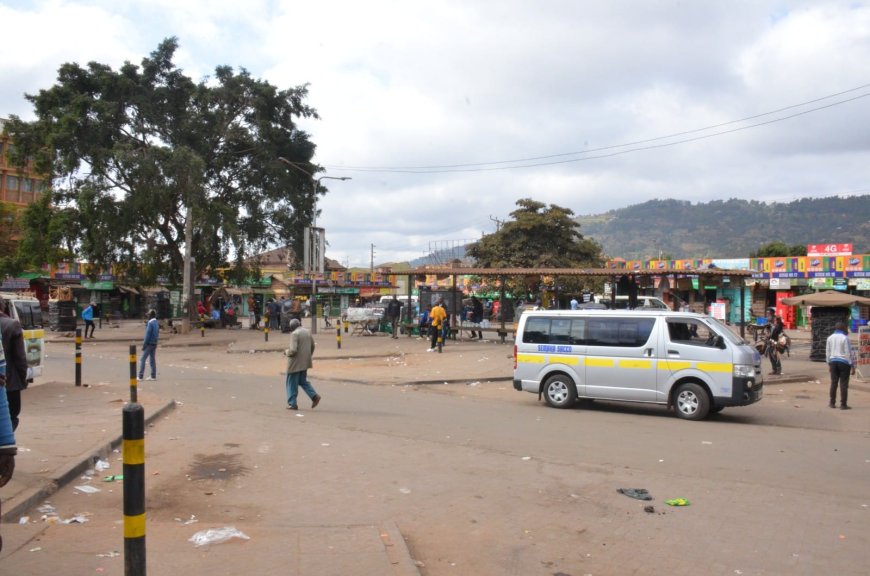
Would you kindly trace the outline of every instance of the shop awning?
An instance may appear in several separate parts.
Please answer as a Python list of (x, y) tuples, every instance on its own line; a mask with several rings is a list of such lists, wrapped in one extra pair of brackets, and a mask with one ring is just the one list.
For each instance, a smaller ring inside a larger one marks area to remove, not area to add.
[(139, 291), (135, 288), (127, 286), (121, 285), (117, 285), (117, 287), (121, 293), (133, 294), (138, 295)]

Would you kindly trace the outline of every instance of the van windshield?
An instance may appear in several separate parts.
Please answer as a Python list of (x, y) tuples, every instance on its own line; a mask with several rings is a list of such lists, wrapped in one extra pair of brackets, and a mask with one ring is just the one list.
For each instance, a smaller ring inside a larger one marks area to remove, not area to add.
[(736, 345), (746, 344), (745, 340), (738, 335), (727, 325), (715, 318), (710, 317), (708, 320), (713, 324), (716, 332), (722, 335), (728, 341)]
[(17, 313), (18, 319), (23, 329), (34, 329), (43, 327), (42, 311), (38, 302), (24, 301), (12, 301)]

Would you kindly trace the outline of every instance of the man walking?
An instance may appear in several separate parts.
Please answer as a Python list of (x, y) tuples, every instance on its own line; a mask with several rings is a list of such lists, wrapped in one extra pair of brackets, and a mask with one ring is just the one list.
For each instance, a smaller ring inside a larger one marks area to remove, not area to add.
[[(476, 295), (472, 295), (471, 301), (473, 318), (472, 317), (472, 322), (476, 324), (480, 327), (480, 324), (483, 320), (483, 305)], [(483, 340), (483, 334), (481, 330), (477, 330), (477, 336), (479, 340)], [(475, 331), (471, 330), (472, 340), (475, 336)]]
[(156, 317), (157, 313), (154, 309), (150, 309), (147, 315), (148, 319), (142, 346), (142, 353), (140, 358), (138, 374), (138, 379), (142, 381), (144, 374), (146, 360), (150, 360), (151, 374), (148, 380), (156, 380), (156, 351), (159, 335), (159, 325)]
[[(96, 303), (91, 301), (88, 307), (85, 308), (82, 313), (82, 318), (85, 323), (84, 338), (94, 338), (93, 334), (95, 329), (94, 318), (94, 314)], [(90, 330), (90, 337), (89, 334), (89, 328)]]
[(2, 333), (2, 344), (6, 359), (6, 392), (13, 431), (17, 429), (21, 410), (21, 391), (28, 386), (28, 375), (29, 371), (22, 329), (20, 323), (9, 316), (9, 301), (0, 300), (0, 333)]
[(842, 322), (837, 322), (834, 333), (829, 336), (826, 342), (826, 361), (829, 367), (831, 378), (829, 407), (835, 409), (838, 386), (840, 391), (840, 410), (846, 410), (851, 409), (847, 402), (850, 373), (854, 371), (852, 351), (846, 332), (846, 324)]
[(442, 326), (447, 317), (446, 309), (442, 307), (440, 299), (430, 310), (430, 345), (429, 352), (436, 351), (441, 352), (441, 346), (435, 347), (439, 344), (443, 345)]
[(402, 303), (398, 301), (394, 294), (392, 298), (388, 303), (385, 313), (386, 318), (389, 320), (391, 327), (392, 338), (398, 338), (398, 331), (399, 321), (401, 317), (401, 311)]
[(290, 346), (284, 353), (288, 358), (286, 379), (285, 383), (287, 398), (287, 409), (298, 411), (297, 398), (300, 385), (312, 402), (312, 409), (316, 408), (321, 398), (307, 379), (307, 370), (312, 367), (312, 360), (315, 347), (315, 343), (309, 331), (301, 326), (300, 319), (292, 318), (288, 324), (290, 332)]

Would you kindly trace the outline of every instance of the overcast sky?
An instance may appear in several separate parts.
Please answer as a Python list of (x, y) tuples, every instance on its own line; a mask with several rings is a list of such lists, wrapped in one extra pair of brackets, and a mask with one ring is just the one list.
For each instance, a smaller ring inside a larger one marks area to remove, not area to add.
[(98, 61), (118, 68), (125, 60), (139, 64), (166, 36), (179, 37), (176, 63), (197, 81), (221, 65), (243, 68), (281, 88), (310, 84), (309, 101), (322, 118), (302, 123), (317, 146), (316, 160), (330, 176), (351, 176), (351, 181), (329, 183), (318, 223), (327, 229), (328, 256), (351, 266), (369, 266), (373, 243), (375, 264), (417, 258), (433, 248), (459, 244), (493, 231), (525, 197), (570, 208), (578, 215), (595, 214), (660, 197), (700, 202), (732, 198), (784, 201), (800, 198), (870, 193), (870, 1), (652, 0), (641, 1), (521, 0), (338, 0), (304, 1), (225, 0), (0, 1), (0, 116), (34, 117), (22, 95), (52, 86), (61, 63)]

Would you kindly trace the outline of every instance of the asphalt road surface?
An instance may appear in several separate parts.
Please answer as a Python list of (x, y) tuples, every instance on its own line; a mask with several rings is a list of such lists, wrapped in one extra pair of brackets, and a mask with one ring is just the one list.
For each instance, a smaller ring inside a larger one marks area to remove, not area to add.
[[(290, 535), (317, 538), (318, 527), (396, 522), (424, 576), (454, 575), (751, 574), (867, 574), (870, 545), (870, 421), (865, 410), (828, 410), (824, 384), (768, 385), (762, 403), (726, 411), (703, 422), (683, 422), (662, 408), (597, 402), (568, 410), (553, 410), (503, 381), (407, 386), (389, 384), (390, 360), (319, 361), (310, 376), (324, 402), (314, 411), (303, 394), (299, 413), (284, 409), (283, 358), (277, 353), (231, 354), (212, 348), (160, 349), (160, 380), (143, 384), (143, 392), (178, 401), (177, 408), (147, 430), (147, 545), (149, 574), (291, 574), (293, 552)], [(50, 574), (63, 565), (67, 574), (123, 574), (123, 564), (112, 556), (122, 550), (121, 485), (104, 483), (99, 494), (85, 494), (69, 485), (50, 499), (62, 516), (86, 515), (87, 523), (66, 525), (31, 524), (33, 554), (15, 556), (20, 565), (1, 567), (8, 574)], [(103, 345), (87, 368), (92, 379), (125, 383), (125, 345)], [(251, 538), (196, 550), (187, 540), (197, 527), (233, 526)], [(618, 488), (645, 488), (655, 499), (644, 503), (616, 492)], [(402, 357), (404, 363), (432, 361), (422, 350)], [(852, 405), (870, 406), (870, 395), (853, 390)], [(665, 500), (684, 497), (691, 505), (671, 508)], [(120, 473), (120, 455), (114, 455), (110, 473)], [(68, 359), (49, 358), (49, 373)], [(329, 542), (325, 542), (323, 565), (329, 565)]]

